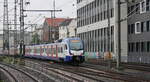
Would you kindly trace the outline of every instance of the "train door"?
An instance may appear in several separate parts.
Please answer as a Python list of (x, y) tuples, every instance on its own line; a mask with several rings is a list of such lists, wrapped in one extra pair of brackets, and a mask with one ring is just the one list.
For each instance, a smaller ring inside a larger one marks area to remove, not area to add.
[(57, 44), (57, 52), (59, 53), (57, 53), (60, 61), (63, 62), (64, 62), (65, 55), (64, 52), (64, 45), (63, 44), (59, 44), (58, 46)]
[(49, 57), (50, 56), (49, 49), (49, 45), (47, 45), (46, 50), (47, 56)]
[(61, 45), (61, 57), (64, 58), (65, 56), (65, 52), (64, 45)]
[(68, 55), (68, 48), (66, 44), (63, 45), (64, 54), (65, 56)]
[(53, 57), (56, 57), (56, 52), (57, 54), (56, 49), (56, 45), (53, 45)]
[(40, 56), (42, 56), (43, 50), (42, 51), (42, 46), (40, 46)]

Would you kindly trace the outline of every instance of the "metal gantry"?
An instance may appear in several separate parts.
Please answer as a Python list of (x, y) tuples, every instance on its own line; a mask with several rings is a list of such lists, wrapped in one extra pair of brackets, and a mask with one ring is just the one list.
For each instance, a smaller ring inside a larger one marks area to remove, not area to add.
[(120, 22), (121, 18), (121, 16), (120, 12), (121, 14), (120, 10), (121, 12), (120, 8), (121, 10), (120, 6), (121, 8), (120, 4), (121, 6), (120, 2), (121, 4), (120, 0), (116, 0), (116, 8), (115, 6), (116, 10), (116, 22), (117, 36), (116, 40), (117, 39), (116, 41), (118, 42), (116, 42), (117, 44), (116, 48), (117, 46), (117, 54), (116, 52), (117, 58), (117, 68), (121, 67), (120, 66), (121, 58), (121, 20)]
[(20, 55), (24, 55), (24, 0), (20, 0)]
[[(8, 15), (8, 0), (4, 0), (4, 7), (3, 20), (3, 50), (8, 50), (9, 53), (9, 31), (8, 18), (9, 18)], [(9, 54), (8, 52), (7, 54)]]
[(17, 27), (17, 0), (14, 0), (14, 49), (17, 49), (18, 40)]

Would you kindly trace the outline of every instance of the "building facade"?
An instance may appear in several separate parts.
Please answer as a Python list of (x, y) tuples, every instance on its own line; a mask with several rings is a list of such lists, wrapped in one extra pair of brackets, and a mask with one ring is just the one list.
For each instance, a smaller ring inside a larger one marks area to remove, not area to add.
[(55, 42), (55, 40), (59, 39), (59, 26), (62, 22), (66, 20), (68, 18), (46, 18), (43, 25), (43, 41), (41, 41), (47, 43), (51, 43)]
[(3, 34), (0, 34), (0, 49), (4, 48), (3, 47)]
[[(84, 41), (85, 49), (89, 56), (90, 55), (94, 52), (98, 52), (101, 54), (99, 55), (104, 55), (108, 50), (112, 52), (112, 54), (114, 54), (115, 59), (117, 58), (117, 54), (118, 48), (117, 49), (118, 43), (118, 30), (117, 26), (118, 18), (118, 4), (117, 0), (77, 0), (77, 18), (78, 16), (77, 25), (77, 33), (80, 38)], [(127, 0), (119, 0), (122, 2), (121, 5), (120, 9), (121, 21), (120, 20), (121, 26), (120, 36), (121, 40), (121, 60), (124, 62), (133, 62), (150, 63), (150, 37), (149, 39), (150, 31), (150, 0)], [(108, 22), (108, 18), (107, 16), (111, 17), (110, 18), (110, 28), (107, 27), (109, 27)], [(107, 1), (109, 1), (109, 14), (111, 15), (106, 14), (108, 13), (108, 5)]]
[(33, 34), (37, 33), (39, 36), (40, 41), (42, 41), (43, 32), (43, 28), (40, 27), (40, 28), (35, 29), (35, 33)]
[[(116, 26), (117, 26), (118, 22), (118, 15), (117, 10), (118, 8), (116, 0), (78, 0), (77, 7), (77, 35), (84, 41), (85, 49), (85, 50), (89, 57), (91, 57), (97, 53), (102, 57), (104, 56), (106, 52), (110, 51), (115, 59), (117, 58), (117, 56), (116, 54), (118, 50), (117, 51), (117, 46), (118, 30)], [(121, 22), (121, 46), (121, 60), (125, 62), (127, 62), (127, 52), (128, 48), (127, 41), (127, 20), (125, 20)], [(121, 19), (125, 18), (127, 15), (127, 3), (122, 3), (121, 6)], [(110, 25), (109, 27), (108, 20), (109, 22), (108, 18), (110, 19)], [(121, 0), (125, 2), (127, 0)], [(108, 5), (109, 3), (109, 7), (108, 9)]]
[[(128, 5), (128, 14), (133, 13), (128, 19), (128, 61), (131, 62), (135, 62), (150, 63), (150, 36), (149, 38), (150, 32), (150, 0), (134, 0), (129, 4)], [(132, 12), (133, 11), (135, 12)]]
[[(24, 44), (26, 45), (30, 45), (32, 40), (32, 32), (26, 31), (24, 33)], [(9, 30), (9, 45), (10, 49), (12, 46), (13, 48), (15, 44), (14, 43), (14, 38), (15, 36), (16, 37), (15, 35), (14, 37), (14, 31), (15, 30), (11, 30), (10, 32)], [(20, 39), (19, 35), (20, 37), (20, 31), (17, 31), (17, 45), (18, 44), (20, 43), (19, 39)]]
[(69, 37), (75, 37), (76, 33), (77, 23), (76, 19), (69, 19), (63, 22), (62, 23), (59, 28), (59, 39), (61, 39)]

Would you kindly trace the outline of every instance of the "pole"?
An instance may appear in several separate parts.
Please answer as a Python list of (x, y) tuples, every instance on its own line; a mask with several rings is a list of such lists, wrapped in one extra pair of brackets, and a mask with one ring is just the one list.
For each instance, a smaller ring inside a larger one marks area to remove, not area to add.
[[(110, 9), (109, 4), (110, 0), (107, 0), (107, 11), (108, 23), (107, 36), (107, 54), (110, 55), (112, 54), (110, 53), (111, 51), (111, 32), (110, 19)], [(111, 58), (109, 58), (108, 61), (108, 67), (111, 68)]]
[(120, 19), (121, 15), (120, 8), (121, 7), (120, 4), (120, 0), (116, 0), (116, 8), (115, 6), (116, 10), (116, 28), (117, 32), (116, 30), (117, 34), (117, 38), (115, 39), (117, 39), (116, 43), (118, 43), (117, 48), (117, 53), (116, 51), (117, 59), (117, 68), (121, 67), (120, 66), (121, 58), (121, 36), (120, 38), (121, 34), (121, 24)]
[[(15, 52), (17, 50), (17, 35), (18, 37), (17, 32), (17, 0), (15, 0), (14, 3), (14, 46)], [(17, 53), (15, 53), (15, 54), (16, 54)]]
[(111, 51), (110, 48), (111, 50), (110, 43), (111, 43), (110, 38), (111, 27), (110, 24), (110, 14), (109, 1), (111, 0), (107, 0), (107, 14), (108, 20), (108, 24), (107, 37), (108, 41), (107, 39), (107, 51), (110, 52)]
[(24, 47), (23, 49), (24, 43), (24, 13), (23, 4), (23, 0), (20, 0), (20, 53), (23, 57), (24, 53), (24, 49), (23, 51)]
[[(55, 11), (55, 1), (56, 0), (54, 0), (53, 4), (54, 8)], [(54, 13), (54, 19), (55, 17), (55, 12)]]

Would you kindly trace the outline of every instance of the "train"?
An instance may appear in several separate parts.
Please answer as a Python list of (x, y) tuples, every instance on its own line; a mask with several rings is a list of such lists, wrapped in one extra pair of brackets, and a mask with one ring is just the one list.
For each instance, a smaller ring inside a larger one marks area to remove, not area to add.
[[(66, 39), (59, 40), (54, 43), (46, 44), (34, 45), (30, 45), (25, 47), (25, 52), (24, 57), (35, 58), (47, 60), (51, 60), (61, 62), (76, 64), (77, 65), (83, 63), (85, 61), (84, 52), (84, 48), (83, 41), (79, 38), (64, 38)], [(18, 50), (19, 52), (19, 49)]]

